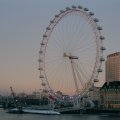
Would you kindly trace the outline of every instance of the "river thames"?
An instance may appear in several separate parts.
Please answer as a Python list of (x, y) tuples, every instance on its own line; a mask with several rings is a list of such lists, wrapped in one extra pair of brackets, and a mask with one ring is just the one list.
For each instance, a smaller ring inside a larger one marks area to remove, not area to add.
[(0, 109), (0, 120), (115, 120), (113, 119), (118, 120), (120, 120), (120, 116), (106, 115), (88, 115), (82, 114), (84, 115), (78, 114), (69, 114), (53, 115), (48, 115), (32, 114), (14, 114), (6, 113), (6, 111), (2, 109)]

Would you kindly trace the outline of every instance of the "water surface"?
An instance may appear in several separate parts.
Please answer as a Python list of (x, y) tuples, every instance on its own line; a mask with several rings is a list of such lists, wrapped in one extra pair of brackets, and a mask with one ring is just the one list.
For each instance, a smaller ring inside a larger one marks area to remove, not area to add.
[(0, 109), (0, 120), (120, 120), (120, 116), (107, 115), (103, 114), (105, 115), (101, 114), (103, 115), (88, 115), (82, 114), (84, 115), (78, 114), (69, 114), (53, 115), (48, 115), (32, 114), (14, 114), (6, 113), (6, 111), (2, 109)]

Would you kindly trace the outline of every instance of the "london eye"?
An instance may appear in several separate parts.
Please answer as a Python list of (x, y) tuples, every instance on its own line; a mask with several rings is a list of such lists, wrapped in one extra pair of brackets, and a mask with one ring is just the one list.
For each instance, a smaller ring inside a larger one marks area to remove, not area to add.
[(95, 18), (93, 12), (90, 12), (88, 8), (84, 8), (81, 6), (74, 6), (70, 7), (66, 7), (64, 10), (60, 10), (60, 12), (54, 16), (54, 17), (50, 22), (46, 29), (45, 33), (43, 35), (42, 42), (40, 43), (39, 60), (39, 66), (41, 83), (44, 88), (45, 91), (57, 97), (57, 93), (58, 91), (65, 95), (73, 96), (76, 95), (84, 96), (85, 95), (92, 89), (93, 85), (97, 82), (99, 82), (98, 77), (99, 73), (102, 72), (101, 65), (104, 60), (103, 55), (103, 50), (104, 52), (105, 48), (103, 45), (104, 35), (103, 37), (101, 33), (102, 27), (97, 23), (99, 23), (99, 19)]

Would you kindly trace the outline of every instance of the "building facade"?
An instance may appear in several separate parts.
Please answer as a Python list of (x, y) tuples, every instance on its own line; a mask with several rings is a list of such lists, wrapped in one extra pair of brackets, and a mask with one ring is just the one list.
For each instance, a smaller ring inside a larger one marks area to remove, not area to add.
[(118, 109), (119, 108), (120, 110), (120, 81), (115, 81), (111, 82), (105, 82), (105, 83), (100, 90), (101, 96), (101, 106), (105, 108), (117, 108)]
[(106, 65), (106, 81), (103, 86), (102, 86), (100, 90), (101, 98), (101, 106), (105, 108), (113, 108), (117, 109), (119, 108), (120, 110), (120, 52), (115, 52), (117, 53), (110, 54), (107, 56)]
[(116, 81), (120, 81), (120, 52), (116, 52), (116, 53), (111, 54), (107, 56), (106, 67), (106, 81), (109, 82)]

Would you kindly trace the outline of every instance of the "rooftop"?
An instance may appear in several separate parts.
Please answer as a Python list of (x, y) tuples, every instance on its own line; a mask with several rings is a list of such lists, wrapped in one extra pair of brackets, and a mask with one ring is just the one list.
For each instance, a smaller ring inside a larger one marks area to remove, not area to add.
[(112, 82), (105, 82), (104, 85), (100, 88), (103, 89), (120, 89), (120, 81), (114, 81)]
[(115, 56), (119, 56), (120, 54), (120, 52), (117, 52), (110, 54), (106, 57), (109, 58)]

